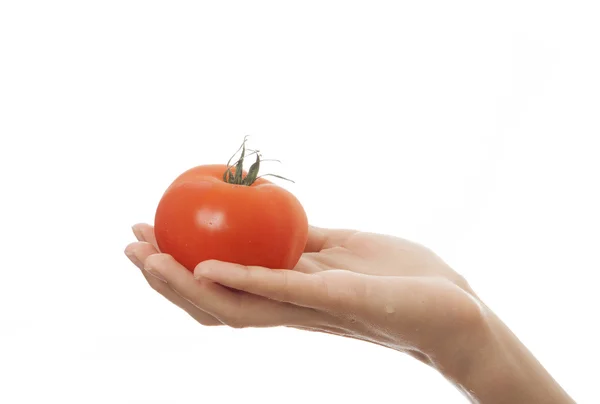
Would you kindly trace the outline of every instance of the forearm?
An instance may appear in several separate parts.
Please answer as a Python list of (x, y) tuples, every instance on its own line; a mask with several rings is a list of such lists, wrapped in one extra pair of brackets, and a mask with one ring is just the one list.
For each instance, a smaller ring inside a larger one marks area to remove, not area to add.
[(512, 403), (561, 404), (574, 402), (536, 359), (499, 318), (492, 313), (485, 313), (480, 325), (467, 336), (459, 337), (458, 348), (452, 352), (451, 365), (442, 368), (442, 373), (475, 403), (489, 404)]

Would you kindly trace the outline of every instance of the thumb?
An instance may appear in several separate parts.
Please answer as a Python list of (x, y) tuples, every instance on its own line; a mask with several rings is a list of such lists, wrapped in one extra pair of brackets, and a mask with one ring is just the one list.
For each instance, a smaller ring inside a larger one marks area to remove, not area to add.
[(323, 311), (343, 313), (350, 312), (363, 311), (371, 306), (378, 306), (379, 296), (385, 295), (380, 291), (384, 283), (377, 277), (341, 270), (329, 270), (311, 274), (304, 273), (292, 270), (272, 269), (254, 266), (247, 266), (211, 260), (200, 263), (195, 269), (194, 274), (195, 278), (205, 278), (230, 288), (240, 290), (274, 300)]

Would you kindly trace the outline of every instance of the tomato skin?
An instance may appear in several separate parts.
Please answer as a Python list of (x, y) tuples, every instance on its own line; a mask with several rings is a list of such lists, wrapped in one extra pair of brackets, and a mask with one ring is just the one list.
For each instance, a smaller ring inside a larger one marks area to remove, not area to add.
[(254, 265), (277, 269), (293, 269), (303, 253), (308, 237), (308, 223), (306, 214), (301, 204), (293, 194), (263, 178), (259, 178), (250, 186), (230, 184), (222, 180), (228, 166), (222, 165), (206, 165), (192, 168), (177, 177), (164, 193), (158, 205), (155, 216), (155, 235), (160, 251), (171, 255), (191, 272), (199, 262), (213, 259), (245, 265)]

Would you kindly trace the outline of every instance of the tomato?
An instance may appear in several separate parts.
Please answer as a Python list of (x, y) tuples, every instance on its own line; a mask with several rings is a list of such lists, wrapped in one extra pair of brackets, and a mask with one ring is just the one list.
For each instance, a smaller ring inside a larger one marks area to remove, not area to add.
[[(303, 253), (308, 238), (308, 223), (306, 214), (299, 200), (287, 190), (257, 175), (259, 156), (249, 171), (241, 170), (244, 156), (242, 152), (242, 163), (233, 167), (226, 165), (203, 165), (189, 169), (176, 178), (164, 193), (157, 207), (155, 217), (155, 235), (160, 251), (169, 254), (192, 272), (197, 264), (206, 260), (213, 259), (247, 265), (255, 265), (278, 269), (293, 269)], [(241, 171), (242, 175), (236, 176), (237, 169)]]

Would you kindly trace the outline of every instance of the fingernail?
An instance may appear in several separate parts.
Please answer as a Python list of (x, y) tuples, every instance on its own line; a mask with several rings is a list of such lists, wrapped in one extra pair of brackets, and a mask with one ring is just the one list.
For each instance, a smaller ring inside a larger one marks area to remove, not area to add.
[(163, 276), (154, 268), (146, 266), (146, 267), (143, 268), (151, 275), (165, 283), (167, 282)]
[(141, 262), (134, 252), (128, 249), (127, 248), (124, 252), (126, 256), (130, 259), (130, 261), (139, 267), (142, 265)]
[(132, 225), (132, 230), (135, 236), (138, 241), (145, 241), (143, 238), (142, 234), (138, 228), (134, 225), (133, 227)]

